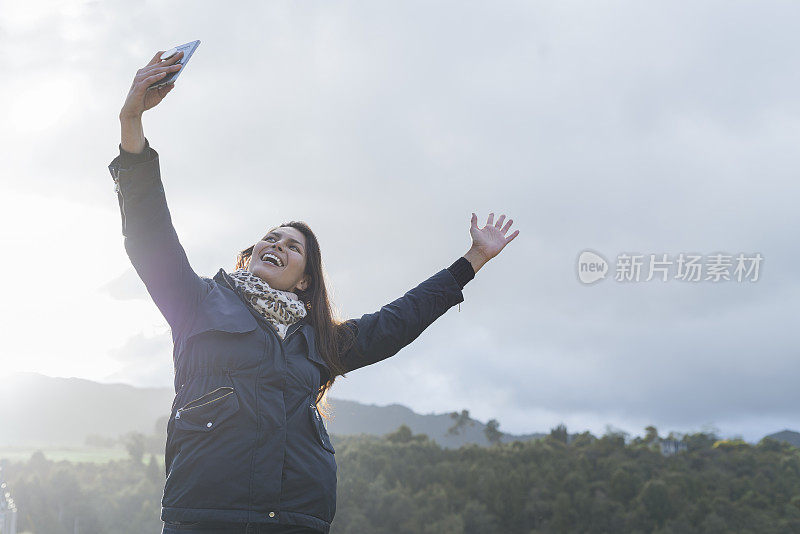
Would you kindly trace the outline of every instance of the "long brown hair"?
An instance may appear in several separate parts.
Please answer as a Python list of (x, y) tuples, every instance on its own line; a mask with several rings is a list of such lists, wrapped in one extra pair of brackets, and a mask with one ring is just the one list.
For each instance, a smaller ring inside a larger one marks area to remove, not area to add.
[[(345, 324), (334, 312), (328, 296), (319, 243), (311, 228), (303, 221), (290, 221), (270, 229), (264, 236), (281, 227), (293, 227), (304, 234), (306, 242), (306, 264), (304, 274), (310, 275), (311, 283), (305, 291), (297, 291), (298, 297), (305, 303), (307, 311), (309, 302), (312, 308), (307, 313), (306, 320), (313, 326), (318, 350), (331, 371), (331, 375), (318, 391), (315, 401), (323, 416), (329, 418), (329, 405), (327, 401), (327, 393), (338, 376), (344, 376), (345, 369), (340, 356), (356, 346), (354, 331)], [(239, 252), (234, 269), (248, 269), (255, 244)]]

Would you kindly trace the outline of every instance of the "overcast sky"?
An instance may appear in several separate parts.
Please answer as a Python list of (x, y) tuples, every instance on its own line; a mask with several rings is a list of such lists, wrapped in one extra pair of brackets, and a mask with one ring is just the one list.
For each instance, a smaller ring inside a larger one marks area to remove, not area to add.
[[(0, 100), (5, 110), (0, 131), (0, 235), (3, 245), (2, 374), (20, 370), (145, 386), (172, 386), (171, 344), (167, 326), (133, 270), (123, 248), (119, 210), (107, 165), (119, 150), (119, 112), (134, 74), (158, 51), (199, 38), (202, 43), (164, 103), (144, 115), (145, 134), (157, 152), (173, 221), (195, 271), (206, 276), (232, 269), (236, 252), (252, 244), (271, 226), (294, 218), (308, 222), (319, 238), (334, 300), (344, 319), (377, 310), (452, 262), (470, 248), (469, 214), (507, 213), (521, 233), (465, 287), (461, 309), (454, 307), (395, 357), (338, 379), (330, 396), (381, 405), (401, 403), (422, 414), (466, 409), (478, 420), (499, 419), (501, 432), (547, 431), (563, 421), (571, 432), (604, 433), (607, 425), (638, 435), (651, 423), (663, 434), (715, 428), (751, 440), (785, 428), (800, 430), (797, 242), (800, 159), (800, 62), (798, 58), (800, 5), (786, 2), (239, 2), (0, 2)], [(762, 255), (758, 281), (643, 281), (616, 282), (612, 273), (618, 254)], [(576, 259), (586, 248), (598, 252), (612, 264), (609, 277), (589, 286), (578, 281)]]

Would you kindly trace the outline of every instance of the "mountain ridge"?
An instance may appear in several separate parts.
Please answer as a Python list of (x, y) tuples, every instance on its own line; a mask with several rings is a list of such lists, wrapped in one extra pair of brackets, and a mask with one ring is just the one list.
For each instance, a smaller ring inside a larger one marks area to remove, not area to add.
[[(49, 446), (55, 444), (69, 446), (82, 446), (89, 435), (113, 438), (132, 431), (148, 434), (159, 432), (158, 420), (167, 418), (175, 395), (172, 388), (138, 387), (123, 383), (102, 383), (78, 377), (54, 377), (32, 372), (17, 372), (6, 377), (6, 386), (0, 389), (0, 424), (0, 446)], [(395, 431), (400, 425), (407, 425), (414, 434), (426, 434), (445, 448), (457, 448), (467, 444), (490, 445), (484, 430), (487, 425), (471, 418), (464, 419), (459, 434), (448, 434), (447, 430), (456, 423), (449, 413), (418, 414), (402, 404), (394, 403), (383, 406), (329, 397), (332, 416), (326, 423), (330, 434), (341, 435), (368, 434), (382, 435)], [(500, 442), (525, 441), (542, 437), (542, 432), (521, 435), (505, 434), (500, 437)]]

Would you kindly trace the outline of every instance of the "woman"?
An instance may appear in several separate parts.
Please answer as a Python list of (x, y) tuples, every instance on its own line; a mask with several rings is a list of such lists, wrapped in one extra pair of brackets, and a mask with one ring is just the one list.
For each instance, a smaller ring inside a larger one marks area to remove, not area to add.
[(118, 195), (126, 253), (172, 330), (176, 396), (171, 409), (165, 455), (167, 476), (162, 501), (163, 533), (328, 532), (335, 513), (336, 491), (336, 455), (318, 408), (336, 377), (390, 357), (419, 336), (424, 329), (463, 298), (462, 289), (475, 273), (520, 232), (505, 236), (513, 220), (503, 226), (504, 214), (494, 223), (491, 213), (484, 228), (478, 228), (475, 213), (471, 220), (472, 245), (466, 254), (377, 312), (340, 323), (333, 318), (323, 278), (320, 248), (313, 231), (303, 222), (288, 222), (269, 230), (258, 242), (239, 253), (233, 273), (221, 269), (213, 278), (199, 277), (191, 268), (171, 222), (160, 177), (158, 156), (144, 137), (141, 119), (143, 112), (159, 104), (174, 86), (149, 87), (177, 68), (181, 53), (161, 62), (161, 50), (136, 75), (120, 114), (121, 134), (120, 154), (109, 165)]

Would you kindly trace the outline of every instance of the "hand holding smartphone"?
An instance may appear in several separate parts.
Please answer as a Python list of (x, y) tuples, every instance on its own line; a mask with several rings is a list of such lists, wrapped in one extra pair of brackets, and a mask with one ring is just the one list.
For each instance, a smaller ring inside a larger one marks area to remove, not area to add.
[(174, 82), (188, 61), (199, 44), (198, 40), (174, 48), (166, 52), (158, 51), (147, 65), (137, 71), (130, 89), (120, 113), (120, 119), (132, 119), (139, 120), (144, 112), (159, 104), (174, 87)]
[(199, 45), (201, 41), (197, 40), (173, 48), (163, 53), (160, 57), (161, 61), (167, 60), (171, 57), (180, 52), (183, 52), (183, 56), (175, 63), (182, 66), (179, 70), (169, 73), (162, 79), (157, 81), (150, 86), (152, 88), (173, 84), (185, 67), (192, 55)]

